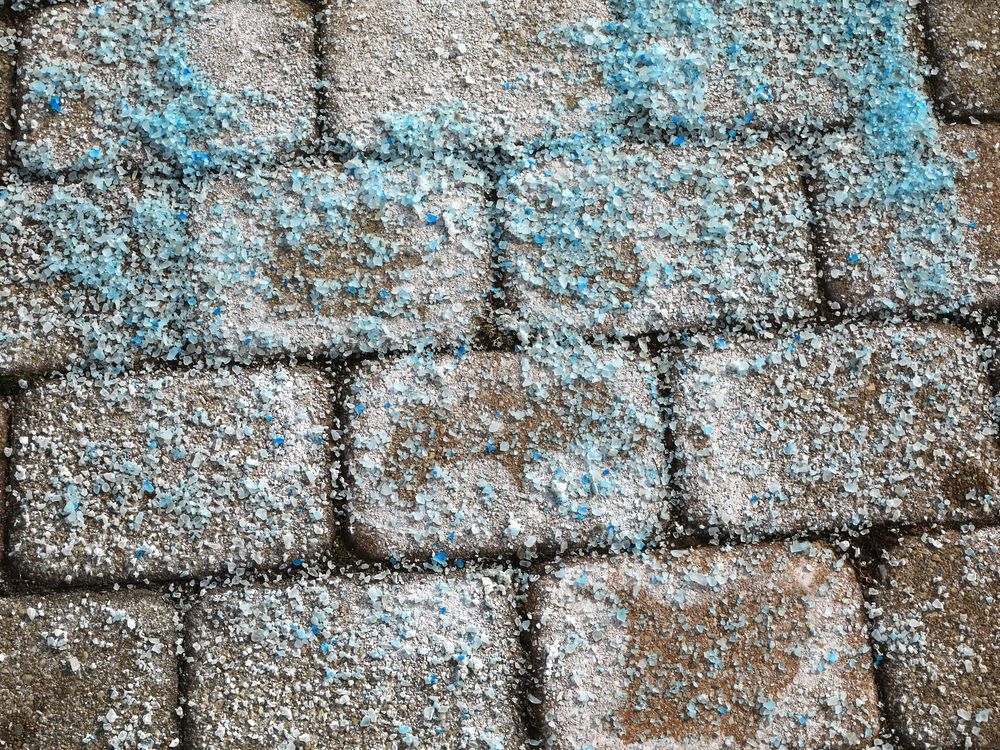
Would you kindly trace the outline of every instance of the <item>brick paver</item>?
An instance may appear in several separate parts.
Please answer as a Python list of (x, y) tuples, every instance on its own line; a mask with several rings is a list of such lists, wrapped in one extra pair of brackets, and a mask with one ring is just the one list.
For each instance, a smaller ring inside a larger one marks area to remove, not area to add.
[(965, 117), (1000, 116), (1000, 9), (993, 3), (976, 0), (928, 0), (927, 11), (930, 24), (929, 33), (938, 71), (937, 94), (945, 114)]
[(377, 351), (419, 343), (454, 344), (475, 334), (492, 281), (483, 174), (474, 169), (455, 166), (411, 171), (365, 161), (345, 170), (334, 166), (285, 170), (257, 185), (240, 178), (224, 178), (209, 185), (192, 218), (194, 233), (205, 241), (203, 253), (221, 302), (216, 310), (226, 348), (247, 355), (259, 351)]
[(314, 556), (332, 546), (331, 487), (335, 466), (330, 443), (333, 407), (325, 377), (307, 368), (281, 367), (198, 373), (161, 371), (86, 382), (73, 378), (42, 383), (21, 395), (13, 411), (13, 432), (18, 442), (13, 460), (12, 500), (18, 517), (12, 533), (11, 557), (24, 577), (56, 582), (164, 578), (226, 571), (231, 563), (268, 566)]
[[(1000, 240), (996, 231), (1000, 220), (1000, 208), (995, 181), (1000, 165), (1000, 126), (970, 126), (952, 125), (942, 129), (940, 142), (948, 158), (941, 166), (953, 178), (927, 183), (941, 188), (928, 190), (927, 197), (901, 197), (882, 202), (878, 200), (851, 206), (838, 204), (835, 195), (853, 195), (864, 169), (898, 169), (900, 157), (873, 160), (855, 140), (839, 137), (833, 148), (836, 156), (820, 168), (815, 188), (820, 197), (819, 251), (826, 289), (837, 307), (853, 314), (910, 307), (930, 309), (964, 300), (974, 307), (997, 303), (997, 282), (1000, 277)], [(929, 211), (948, 218), (932, 226)], [(954, 205), (954, 214), (944, 212)], [(933, 226), (941, 231), (926, 231)]]
[(997, 593), (1000, 565), (1000, 533), (996, 528), (960, 533), (933, 533), (905, 538), (887, 552), (887, 562), (882, 565), (882, 581), (876, 601), (875, 636), (886, 656), (881, 668), (885, 683), (888, 715), (910, 746), (917, 748), (991, 748), (1000, 745), (1000, 603)]
[[(315, 136), (317, 125), (316, 70), (311, 7), (300, 0), (213, 0), (182, 25), (171, 19), (168, 8), (133, 0), (100, 5), (64, 4), (38, 10), (30, 16), (23, 34), (19, 88), (21, 98), (19, 155), (25, 167), (47, 173), (90, 168), (115, 161), (139, 161), (152, 143), (195, 164), (282, 152), (306, 144)], [(160, 62), (172, 55), (183, 61), (183, 68), (170, 73), (182, 80), (164, 80)], [(156, 92), (178, 97), (182, 101), (164, 112)]]
[(687, 330), (737, 321), (745, 323), (809, 315), (815, 311), (818, 295), (806, 203), (795, 159), (779, 145), (754, 146), (629, 148), (587, 151), (541, 163), (505, 182), (506, 233), (502, 251), (513, 292), (512, 302), (532, 329), (566, 324), (581, 330), (632, 334), (655, 330)]
[(384, 575), (310, 579), (263, 587), (243, 587), (210, 593), (190, 614), (188, 719), (194, 748), (221, 750), (266, 747), (394, 748), (412, 746), (450, 750), (454, 748), (518, 748), (523, 740), (517, 694), (519, 649), (513, 600), (505, 586), (480, 575), (458, 578)]
[(178, 618), (172, 606), (159, 596), (148, 592), (122, 591), (111, 593), (74, 593), (20, 596), (0, 599), (0, 746), (20, 750), (75, 750), (86, 747), (129, 748), (178, 747), (179, 734), (176, 650)]
[(665, 510), (663, 426), (655, 398), (656, 380), (648, 363), (626, 352), (544, 347), (519, 355), (500, 353), (475, 353), (431, 359), (415, 357), (363, 369), (346, 401), (351, 415), (348, 469), (352, 480), (350, 507), (354, 542), (364, 554), (375, 557), (488, 556), (520, 551), (532, 556), (539, 550), (642, 539), (654, 529)]
[(822, 331), (804, 330), (795, 335), (767, 340), (716, 343), (722, 351), (703, 351), (687, 358), (677, 378), (675, 442), (683, 465), (678, 480), (690, 518), (699, 525), (718, 526), (734, 532), (790, 533), (809, 529), (856, 528), (891, 522), (995, 518), (997, 449), (986, 375), (970, 336), (947, 326), (892, 326), (849, 324)]
[(605, 0), (503, 0), (488, 4), (475, 0), (436, 0), (414, 4), (405, 0), (337, 0), (326, 5), (323, 35), (331, 133), (362, 149), (374, 148), (388, 131), (402, 134), (425, 126), (416, 115), (439, 113), (438, 124), (455, 135), (472, 129), (474, 140), (530, 142), (552, 129), (565, 135), (584, 126), (608, 105), (610, 97), (589, 47), (597, 45), (611, 16)]
[(642, 559), (620, 559), (571, 565), (539, 582), (533, 596), (535, 658), (541, 681), (536, 712), (555, 748), (698, 747), (765, 747), (844, 748), (870, 745), (879, 728), (879, 715), (860, 586), (849, 566), (836, 559), (828, 547), (802, 543), (789, 549), (788, 545), (748, 546), (729, 551), (707, 548)]

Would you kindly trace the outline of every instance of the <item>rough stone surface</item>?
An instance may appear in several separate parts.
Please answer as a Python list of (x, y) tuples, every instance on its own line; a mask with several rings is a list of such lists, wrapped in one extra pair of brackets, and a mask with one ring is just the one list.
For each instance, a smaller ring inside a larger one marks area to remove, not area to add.
[(997, 446), (986, 373), (970, 336), (948, 326), (893, 326), (849, 324), (821, 331), (805, 329), (794, 335), (766, 340), (717, 342), (718, 351), (700, 351), (684, 360), (676, 377), (675, 439), (682, 468), (676, 477), (690, 518), (702, 525), (717, 526), (732, 532), (779, 533), (925, 521), (996, 518)]
[[(770, 0), (712, 0), (697, 9), (643, 2), (632, 18), (636, 37), (651, 36), (650, 50), (661, 54), (659, 82), (651, 86), (648, 104), (653, 123), (668, 125), (678, 112), (683, 113), (688, 125), (743, 126), (782, 132), (814, 127), (826, 128), (852, 120), (871, 103), (864, 100), (872, 57), (892, 55), (916, 77), (919, 60), (916, 3), (901, 2), (891, 9), (854, 6), (849, 9), (842, 3), (774, 2)], [(898, 16), (904, 26), (886, 33), (886, 12)]]
[(20, 750), (77, 750), (84, 747), (129, 748), (176, 747), (179, 739), (177, 668), (175, 653), (179, 623), (174, 608), (156, 593), (120, 591), (112, 593), (74, 593), (20, 596), (0, 599), (0, 746)]
[(435, 358), (417, 356), (362, 369), (346, 402), (351, 418), (347, 467), (350, 474), (349, 508), (354, 542), (366, 556), (425, 560), (437, 555), (464, 557), (520, 552), (530, 556), (542, 549), (621, 543), (644, 539), (665, 513), (663, 426), (655, 398), (657, 378), (647, 362), (624, 349), (605, 351), (580, 347), (573, 350), (531, 348), (522, 355), (482, 352)]
[(584, 40), (603, 38), (603, 25), (612, 18), (604, 0), (502, 0), (493, 4), (474, 0), (435, 0), (415, 4), (409, 0), (330, 0), (326, 5), (323, 37), (331, 133), (361, 149), (372, 149), (388, 133), (408, 132), (421, 126), (416, 115), (438, 120), (448, 130), (469, 134), (477, 142), (530, 142), (552, 131), (568, 135), (605, 111), (611, 98)]
[(792, 747), (826, 749), (870, 746), (879, 729), (878, 706), (861, 590), (852, 569), (824, 546), (804, 544), (748, 546), (726, 551), (710, 548), (571, 565), (543, 579), (534, 590), (531, 607), (535, 660), (541, 682), (537, 714), (554, 748), (607, 750), (629, 748)]
[[(0, 393), (0, 540), (5, 540), (7, 479), (9, 468), (9, 454), (12, 450), (10, 443), (10, 397)], [(5, 544), (0, 544), (0, 563), (2, 563), (6, 554)], [(0, 573), (0, 594), (3, 590), (3, 577)]]
[(208, 151), (233, 150), (251, 152), (279, 153), (308, 145), (317, 135), (317, 65), (314, 55), (313, 9), (303, 0), (212, 0), (188, 33), (187, 52), (195, 77), (222, 99), (228, 99), (237, 112), (231, 127), (212, 137), (218, 142), (205, 144)]
[(904, 538), (887, 552), (876, 602), (874, 635), (885, 655), (881, 667), (886, 689), (887, 717), (913, 748), (974, 748), (984, 750), (1000, 745), (1000, 600), (1000, 530), (995, 528), (959, 533), (932, 533)]
[[(168, 216), (174, 225), (179, 224), (175, 190), (162, 183), (157, 190), (136, 180), (59, 184), (26, 182), (13, 173), (0, 190), (0, 233), (10, 241), (0, 243), (0, 377), (60, 370), (121, 348), (121, 340), (140, 336), (139, 341), (154, 346), (170, 330), (159, 321), (171, 318), (171, 306), (186, 278), (186, 273), (160, 271), (159, 264), (170, 258), (162, 242), (167, 224), (144, 233), (150, 215)], [(128, 315), (138, 307), (142, 308), (140, 315)]]
[(196, 605), (189, 617), (189, 718), (194, 748), (220, 750), (266, 747), (396, 748), (413, 745), (438, 750), (461, 748), (517, 748), (523, 745), (516, 680), (520, 655), (513, 598), (505, 585), (486, 577), (400, 576), (382, 573), (377, 575), (297, 580), (263, 587), (247, 586), (211, 593)]
[(577, 152), (574, 156), (543, 162), (505, 182), (506, 235), (501, 251), (512, 289), (511, 302), (530, 329), (569, 325), (579, 330), (634, 334), (654, 330), (687, 330), (734, 322), (757, 323), (773, 318), (803, 317), (815, 312), (818, 295), (805, 196), (795, 160), (783, 147), (765, 144), (759, 146), (630, 148)]
[(357, 161), (347, 170), (335, 167), (283, 170), (259, 183), (244, 178), (224, 178), (209, 185), (196, 203), (193, 234), (203, 240), (201, 255), (209, 260), (209, 283), (217, 290), (219, 335), (226, 349), (246, 357), (262, 350), (288, 352), (337, 352), (378, 351), (421, 343), (442, 347), (471, 339), (484, 312), (485, 299), (492, 282), (483, 173), (470, 168), (410, 170)]
[(15, 64), (17, 49), (17, 37), (13, 26), (6, 21), (0, 20), (0, 170), (4, 169), (8, 163), (11, 143), (13, 120), (13, 96), (15, 85)]
[[(837, 308), (855, 314), (907, 308), (929, 309), (948, 304), (962, 303), (977, 307), (995, 304), (1000, 298), (996, 289), (1000, 276), (1000, 201), (997, 197), (997, 176), (1000, 165), (1000, 126), (944, 126), (938, 141), (945, 157), (942, 166), (946, 174), (924, 205), (908, 205), (906, 197), (884, 203), (867, 201), (859, 205), (838, 205), (827, 197), (854, 192), (859, 166), (867, 157), (857, 143), (846, 139), (834, 145), (836, 157), (820, 168), (815, 187), (821, 197), (819, 211), (821, 219), (818, 248), (826, 290)], [(941, 211), (941, 205), (954, 206), (954, 218), (946, 221), (939, 232), (927, 232), (927, 210)], [(883, 168), (892, 169), (887, 158)]]
[(930, 25), (929, 34), (938, 71), (937, 92), (939, 102), (945, 114), (963, 117), (1000, 116), (1000, 8), (995, 3), (978, 0), (928, 0), (927, 9)]
[[(300, 0), (216, 0), (176, 18), (161, 4), (124, 0), (101, 4), (64, 4), (40, 9), (29, 16), (21, 44), (19, 92), (22, 99), (18, 153), (24, 167), (47, 174), (92, 169), (115, 163), (135, 163), (151, 156), (182, 159), (190, 167), (277, 154), (309, 143), (317, 133), (317, 85), (311, 8)], [(163, 67), (171, 62), (178, 67), (165, 77)]]
[(19, 441), (13, 459), (13, 502), (16, 512), (10, 556), (24, 577), (58, 582), (172, 578), (224, 571), (236, 563), (268, 567), (321, 553), (333, 544), (331, 490), (336, 469), (332, 456), (331, 434), (333, 406), (325, 377), (309, 369), (277, 367), (213, 372), (155, 372), (108, 378), (103, 381), (70, 378), (43, 383), (22, 394), (14, 408), (13, 431)]

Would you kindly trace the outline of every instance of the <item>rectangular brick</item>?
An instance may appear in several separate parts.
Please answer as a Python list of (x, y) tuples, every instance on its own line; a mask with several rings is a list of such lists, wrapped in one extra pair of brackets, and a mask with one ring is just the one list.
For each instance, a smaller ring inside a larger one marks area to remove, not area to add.
[(291, 583), (217, 590), (196, 604), (189, 616), (188, 649), (189, 698), (187, 708), (192, 748), (219, 750), (288, 746), (371, 749), (410, 746), (439, 750), (462, 747), (523, 748), (516, 677), (521, 663), (516, 612), (507, 587), (480, 575), (464, 577), (378, 575), (341, 578), (300, 578)]
[(204, 269), (220, 300), (216, 318), (225, 349), (243, 356), (263, 352), (377, 351), (415, 345), (451, 346), (473, 337), (485, 311), (485, 299), (492, 281), (483, 173), (458, 165), (409, 171), (373, 162), (355, 161), (348, 170), (333, 166), (283, 170), (262, 179), (224, 178), (208, 185), (195, 203), (192, 232), (203, 239)]
[(997, 595), (1000, 581), (1000, 529), (983, 529), (965, 534), (936, 532), (904, 538), (889, 549), (881, 569), (881, 583), (876, 598), (874, 638), (880, 643), (885, 657), (880, 669), (885, 686), (887, 717), (910, 747), (928, 750), (935, 748), (974, 748), (983, 750), (1000, 746), (1000, 599)]
[(783, 147), (765, 144), (760, 146), (675, 147), (583, 150), (572, 156), (543, 161), (503, 183), (500, 196), (505, 210), (505, 234), (501, 252), (511, 292), (509, 302), (531, 329), (566, 325), (585, 332), (636, 334), (656, 330), (679, 330), (811, 315), (819, 297), (804, 188), (794, 159)]
[(1000, 116), (1000, 8), (994, 3), (981, 0), (928, 0), (927, 7), (930, 40), (937, 68), (937, 92), (939, 103), (947, 115), (962, 117)]
[[(405, 133), (438, 123), (447, 137), (469, 133), (474, 143), (508, 141), (529, 143), (552, 132), (564, 135), (583, 128), (607, 110), (611, 95), (580, 36), (603, 37), (611, 15), (605, 0), (542, 0), (527, 5), (519, 0), (500, 0), (486, 5), (478, 0), (439, 0), (416, 4), (406, 0), (340, 0), (326, 3), (322, 36), (330, 131), (339, 139), (365, 150), (374, 148), (391, 132)], [(436, 128), (425, 134), (438, 141), (443, 134)]]
[(879, 730), (878, 703), (860, 585), (853, 572), (824, 545), (745, 546), (730, 550), (706, 548), (638, 558), (576, 563), (543, 578), (533, 589), (530, 603), (535, 663), (541, 677), (535, 713), (554, 750), (589, 747), (610, 750), (629, 747), (792, 747), (830, 750), (871, 745)]
[(124, 591), (109, 593), (75, 593), (22, 596), (0, 599), (0, 746), (25, 750), (77, 750), (82, 747), (177, 747), (179, 743), (177, 668), (175, 653), (179, 622), (174, 608), (160, 596), (148, 592)]
[(235, 564), (265, 567), (321, 554), (333, 545), (331, 494), (336, 467), (331, 452), (333, 409), (327, 378), (312, 369), (276, 366), (250, 370), (137, 373), (99, 380), (80, 375), (42, 383), (26, 391), (15, 403), (13, 429), (18, 441), (12, 463), (14, 483), (11, 499), (16, 509), (11, 556), (22, 577), (49, 582), (121, 581), (127, 579), (163, 579), (225, 571)]
[[(95, 8), (91, 5), (66, 3), (37, 10), (27, 18), (22, 39), (19, 91), (21, 97), (19, 157), (24, 167), (47, 174), (88, 169), (114, 162), (146, 159), (150, 150), (188, 165), (242, 157), (271, 155), (302, 146), (315, 138), (318, 120), (312, 15), (309, 5), (301, 0), (214, 0), (182, 20), (132, 0)], [(169, 83), (178, 71), (169, 69), (181, 38), (188, 70), (181, 82)], [(163, 99), (170, 99), (172, 107), (163, 113)]]
[[(680, 114), (691, 125), (709, 124), (726, 128), (745, 124), (772, 132), (798, 130), (805, 126), (826, 128), (850, 121), (870, 104), (871, 87), (881, 85), (870, 80), (883, 58), (894, 76), (908, 75), (915, 88), (920, 86), (917, 39), (918, 14), (915, 3), (900, 3), (876, 13), (859, 3), (801, 3), (752, 0), (745, 2), (711, 1), (695, 11), (654, 4), (632, 24), (642, 51), (650, 50), (635, 67), (641, 85), (649, 89), (646, 98), (654, 123), (670, 127)], [(652, 56), (657, 77), (644, 70)]]
[(796, 334), (768, 339), (719, 342), (717, 351), (697, 350), (677, 365), (675, 418), (677, 454), (684, 467), (676, 477), (692, 523), (702, 526), (716, 526), (732, 533), (790, 533), (803, 530), (854, 529), (880, 524), (993, 518), (996, 513), (997, 461), (996, 428), (991, 417), (989, 384), (972, 337), (948, 326), (849, 324), (823, 330), (803, 329)]
[[(973, 126), (949, 125), (941, 129), (939, 141), (944, 156), (938, 160), (928, 152), (875, 158), (853, 139), (838, 137), (832, 141), (829, 160), (820, 165), (814, 187), (819, 219), (819, 250), (825, 287), (836, 307), (854, 316), (889, 310), (954, 308), (960, 305), (979, 307), (995, 304), (1000, 298), (997, 288), (1000, 277), (1000, 201), (996, 176), (1000, 167), (1000, 125)], [(901, 175), (900, 187), (911, 184), (913, 188), (887, 200), (870, 197), (867, 182), (876, 170)], [(903, 179), (906, 169), (913, 169), (915, 174)]]
[(178, 260), (176, 237), (182, 230), (179, 186), (170, 180), (147, 184), (135, 179), (59, 184), (29, 182), (12, 173), (0, 188), (0, 229), (10, 241), (0, 247), (0, 377), (60, 370), (88, 359), (125, 364), (137, 349), (147, 354), (166, 354), (176, 344), (177, 328), (186, 312), (190, 283), (186, 260)]
[(480, 352), (433, 358), (418, 356), (362, 368), (347, 400), (349, 414), (349, 504), (353, 541), (369, 557), (427, 559), (433, 556), (489, 556), (519, 552), (529, 556), (549, 549), (624, 543), (649, 536), (666, 512), (663, 426), (656, 401), (656, 376), (648, 362), (624, 349), (604, 351), (583, 347), (548, 350), (541, 344), (520, 355)]

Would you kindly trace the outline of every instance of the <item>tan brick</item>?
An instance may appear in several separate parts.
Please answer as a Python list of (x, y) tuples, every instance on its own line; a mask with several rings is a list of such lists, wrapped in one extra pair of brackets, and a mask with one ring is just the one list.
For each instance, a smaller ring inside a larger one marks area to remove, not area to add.
[(22, 596), (0, 600), (0, 746), (25, 750), (76, 750), (82, 747), (174, 747), (179, 741), (177, 670), (174, 652), (179, 638), (177, 616), (172, 606), (157, 594), (123, 591), (112, 593), (74, 593)]
[(163, 579), (225, 571), (235, 564), (265, 567), (320, 555), (333, 545), (331, 490), (336, 468), (332, 458), (331, 432), (333, 407), (326, 379), (316, 371), (275, 366), (258, 369), (209, 372), (156, 372), (97, 379), (76, 375), (38, 385), (21, 395), (15, 407), (13, 427), (19, 441), (12, 462), (14, 482), (12, 496), (17, 518), (12, 534), (11, 558), (23, 577), (43, 581), (118, 581), (126, 579)]
[(485, 311), (485, 299), (491, 285), (491, 266), (483, 174), (473, 169), (426, 168), (418, 172), (360, 161), (347, 170), (333, 166), (285, 170), (259, 180), (227, 178), (209, 184), (193, 215), (194, 234), (203, 239), (202, 255), (219, 300), (218, 319), (224, 348), (249, 356), (262, 350), (287, 352), (376, 351), (429, 343), (442, 348), (472, 338)]
[(963, 534), (939, 532), (905, 538), (889, 549), (876, 602), (874, 635), (886, 654), (880, 670), (884, 676), (887, 718), (911, 747), (929, 750), (933, 748), (974, 748), (981, 750), (1000, 746), (1000, 573), (1000, 529), (984, 529)]
[(541, 682), (535, 713), (556, 750), (586, 747), (602, 750), (627, 748), (786, 747), (837, 749), (871, 745), (879, 730), (878, 704), (861, 592), (854, 573), (824, 545), (743, 546), (732, 550), (704, 548), (641, 558), (621, 558), (570, 565), (542, 579), (534, 588), (529, 607), (534, 624), (534, 655)]
[(606, 109), (611, 98), (585, 45), (576, 42), (568, 29), (579, 29), (598, 38), (611, 17), (605, 0), (504, 0), (486, 5), (478, 0), (437, 0), (417, 4), (404, 0), (337, 0), (326, 3), (323, 38), (331, 133), (365, 150), (374, 147), (387, 134), (383, 121), (411, 125), (410, 114), (429, 122), (441, 111), (456, 110), (440, 119), (459, 128), (471, 128), (477, 141), (497, 142), (506, 138), (520, 143), (540, 138), (549, 131), (565, 134), (581, 128)]
[(938, 70), (938, 99), (946, 114), (961, 116), (1000, 116), (1000, 8), (994, 3), (977, 0), (928, 0), (927, 9), (930, 26), (929, 34)]
[(759, 322), (772, 318), (804, 317), (815, 311), (818, 295), (805, 196), (794, 159), (780, 146), (759, 146), (604, 149), (543, 162), (505, 183), (506, 232), (501, 251), (511, 288), (511, 303), (531, 329), (567, 325), (589, 332), (636, 334), (653, 330), (690, 330), (729, 322)]
[(996, 175), (1000, 169), (1000, 127), (993, 125), (973, 126), (951, 125), (942, 127), (940, 138), (943, 157), (936, 163), (928, 152), (918, 157), (899, 155), (900, 160), (917, 160), (928, 167), (927, 185), (936, 166), (944, 172), (941, 189), (922, 197), (917, 190), (900, 198), (868, 200), (864, 182), (869, 170), (898, 170), (901, 162), (889, 159), (882, 163), (866, 155), (858, 143), (838, 139), (829, 164), (820, 170), (817, 185), (820, 218), (819, 249), (826, 290), (839, 308), (853, 315), (889, 310), (954, 308), (961, 304), (976, 307), (995, 304), (1000, 298), (996, 289), (1000, 278), (1000, 202)]
[(991, 418), (989, 385), (972, 338), (956, 329), (940, 326), (850, 324), (819, 331), (804, 329), (797, 334), (767, 339), (728, 342), (721, 351), (698, 351), (678, 366), (675, 441), (684, 468), (677, 477), (690, 518), (695, 524), (717, 526), (731, 532), (780, 533), (938, 520), (982, 519), (996, 516), (997, 459), (996, 428)]
[(464, 747), (520, 748), (524, 738), (520, 723), (517, 675), (520, 662), (517, 619), (508, 588), (485, 577), (400, 576), (380, 575), (309, 579), (260, 587), (243, 587), (213, 592), (194, 607), (189, 618), (189, 716), (192, 748), (219, 750), (288, 746), (369, 750), (416, 746), (436, 750)]
[(517, 551), (529, 556), (545, 550), (626, 542), (650, 535), (665, 512), (663, 426), (655, 398), (656, 380), (649, 363), (625, 350), (600, 351), (583, 346), (558, 350), (540, 344), (521, 355), (479, 352), (433, 358), (417, 356), (363, 368), (346, 403), (350, 412), (349, 501), (354, 542), (367, 556), (423, 559), (442, 554), (451, 557), (489, 556)]

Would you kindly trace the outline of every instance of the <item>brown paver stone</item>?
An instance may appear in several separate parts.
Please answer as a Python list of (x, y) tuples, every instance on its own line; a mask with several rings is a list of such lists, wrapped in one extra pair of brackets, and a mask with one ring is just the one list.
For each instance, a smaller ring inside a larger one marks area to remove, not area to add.
[[(904, 197), (887, 202), (867, 200), (857, 174), (868, 168), (897, 169), (888, 160), (884, 165), (863, 155), (860, 146), (847, 138), (836, 141), (831, 151), (835, 156), (819, 172), (815, 187), (820, 199), (819, 251), (825, 288), (837, 307), (853, 315), (888, 309), (920, 308), (933, 310), (942, 305), (994, 305), (1000, 298), (1000, 179), (1000, 125), (944, 125), (938, 141), (944, 153), (938, 167), (949, 176), (941, 180), (943, 187), (933, 194), (934, 200)], [(928, 211), (943, 215), (939, 228), (929, 232)], [(842, 206), (832, 197), (838, 193), (848, 198)], [(937, 166), (926, 156), (928, 168)]]
[(113, 581), (149, 578), (160, 579), (225, 571), (235, 563), (266, 567), (318, 555), (332, 546), (331, 489), (336, 467), (332, 457), (331, 434), (333, 405), (326, 378), (312, 369), (275, 366), (250, 370), (142, 373), (99, 380), (79, 375), (34, 386), (18, 399), (14, 412), (13, 501), (17, 518), (13, 529), (11, 555), (23, 577), (47, 581)]
[(413, 115), (431, 120), (443, 112), (443, 124), (472, 129), (474, 140), (530, 142), (550, 131), (565, 135), (584, 126), (606, 109), (611, 98), (583, 38), (600, 38), (611, 16), (605, 0), (501, 0), (492, 4), (474, 0), (432, 0), (415, 4), (408, 0), (333, 0), (326, 5), (323, 37), (331, 133), (361, 149), (373, 148), (389, 132), (404, 132), (414, 124)]
[(519, 748), (523, 743), (516, 683), (520, 660), (517, 619), (508, 587), (480, 574), (463, 577), (380, 575), (311, 579), (259, 587), (245, 586), (211, 593), (191, 611), (188, 638), (190, 688), (188, 710), (193, 748), (219, 750), (265, 747), (323, 747), (365, 750), (414, 746), (444, 750), (459, 748)]
[(259, 351), (302, 352), (339, 352), (378, 351), (416, 344), (455, 345), (472, 337), (485, 311), (485, 298), (491, 286), (491, 267), (483, 173), (460, 165), (416, 170), (358, 161), (346, 169), (333, 166), (283, 170), (260, 179), (226, 178), (208, 184), (192, 218), (195, 233), (203, 242), (201, 254), (208, 261), (209, 281), (220, 301), (217, 319), (224, 348), (245, 356)]
[(0, 599), (0, 746), (20, 750), (77, 750), (88, 747), (125, 748), (171, 748), (179, 746), (177, 666), (174, 653), (179, 636), (177, 612), (162, 597), (148, 592), (121, 591), (112, 593), (74, 593), (22, 596)]
[(512, 302), (532, 329), (568, 324), (580, 330), (633, 334), (654, 330), (683, 330), (730, 322), (807, 316), (815, 311), (818, 295), (804, 190), (794, 160), (782, 147), (765, 143), (755, 146), (633, 148), (578, 152), (576, 157), (544, 161), (505, 184), (510, 192), (501, 196), (506, 210), (506, 234), (501, 249), (512, 290)]
[(351, 416), (347, 465), (350, 475), (349, 504), (354, 542), (366, 556), (420, 559), (518, 553), (530, 555), (553, 548), (623, 543), (648, 536), (665, 512), (663, 427), (656, 399), (656, 378), (648, 362), (624, 349), (603, 351), (582, 346), (563, 350), (540, 345), (521, 355), (479, 352), (434, 358), (418, 356), (362, 369), (346, 402)]
[(723, 551), (712, 547), (664, 554), (660, 557), (616, 559), (572, 565), (542, 579), (534, 588), (531, 605), (536, 666), (540, 671), (540, 695), (533, 701), (543, 727), (557, 750), (587, 747), (597, 750), (632, 748), (787, 747), (835, 749), (870, 745), (879, 728), (878, 706), (861, 590), (853, 570), (823, 545), (802, 544), (749, 546)]
[(881, 669), (885, 685), (887, 718), (913, 748), (986, 749), (1000, 746), (1000, 581), (1000, 528), (957, 533), (932, 533), (904, 538), (888, 553), (876, 602), (874, 635), (885, 653)]
[(937, 92), (939, 101), (946, 114), (964, 117), (973, 116), (1000, 116), (1000, 7), (988, 0), (928, 0), (927, 8), (930, 27), (929, 34), (938, 70)]
[(701, 351), (685, 360), (676, 379), (676, 444), (683, 467), (677, 476), (691, 521), (735, 532), (777, 533), (939, 520), (994, 518), (997, 477), (996, 428), (990, 416), (990, 389), (972, 337), (948, 326), (848, 324), (820, 331), (805, 329), (791, 336), (723, 343), (720, 351)]

